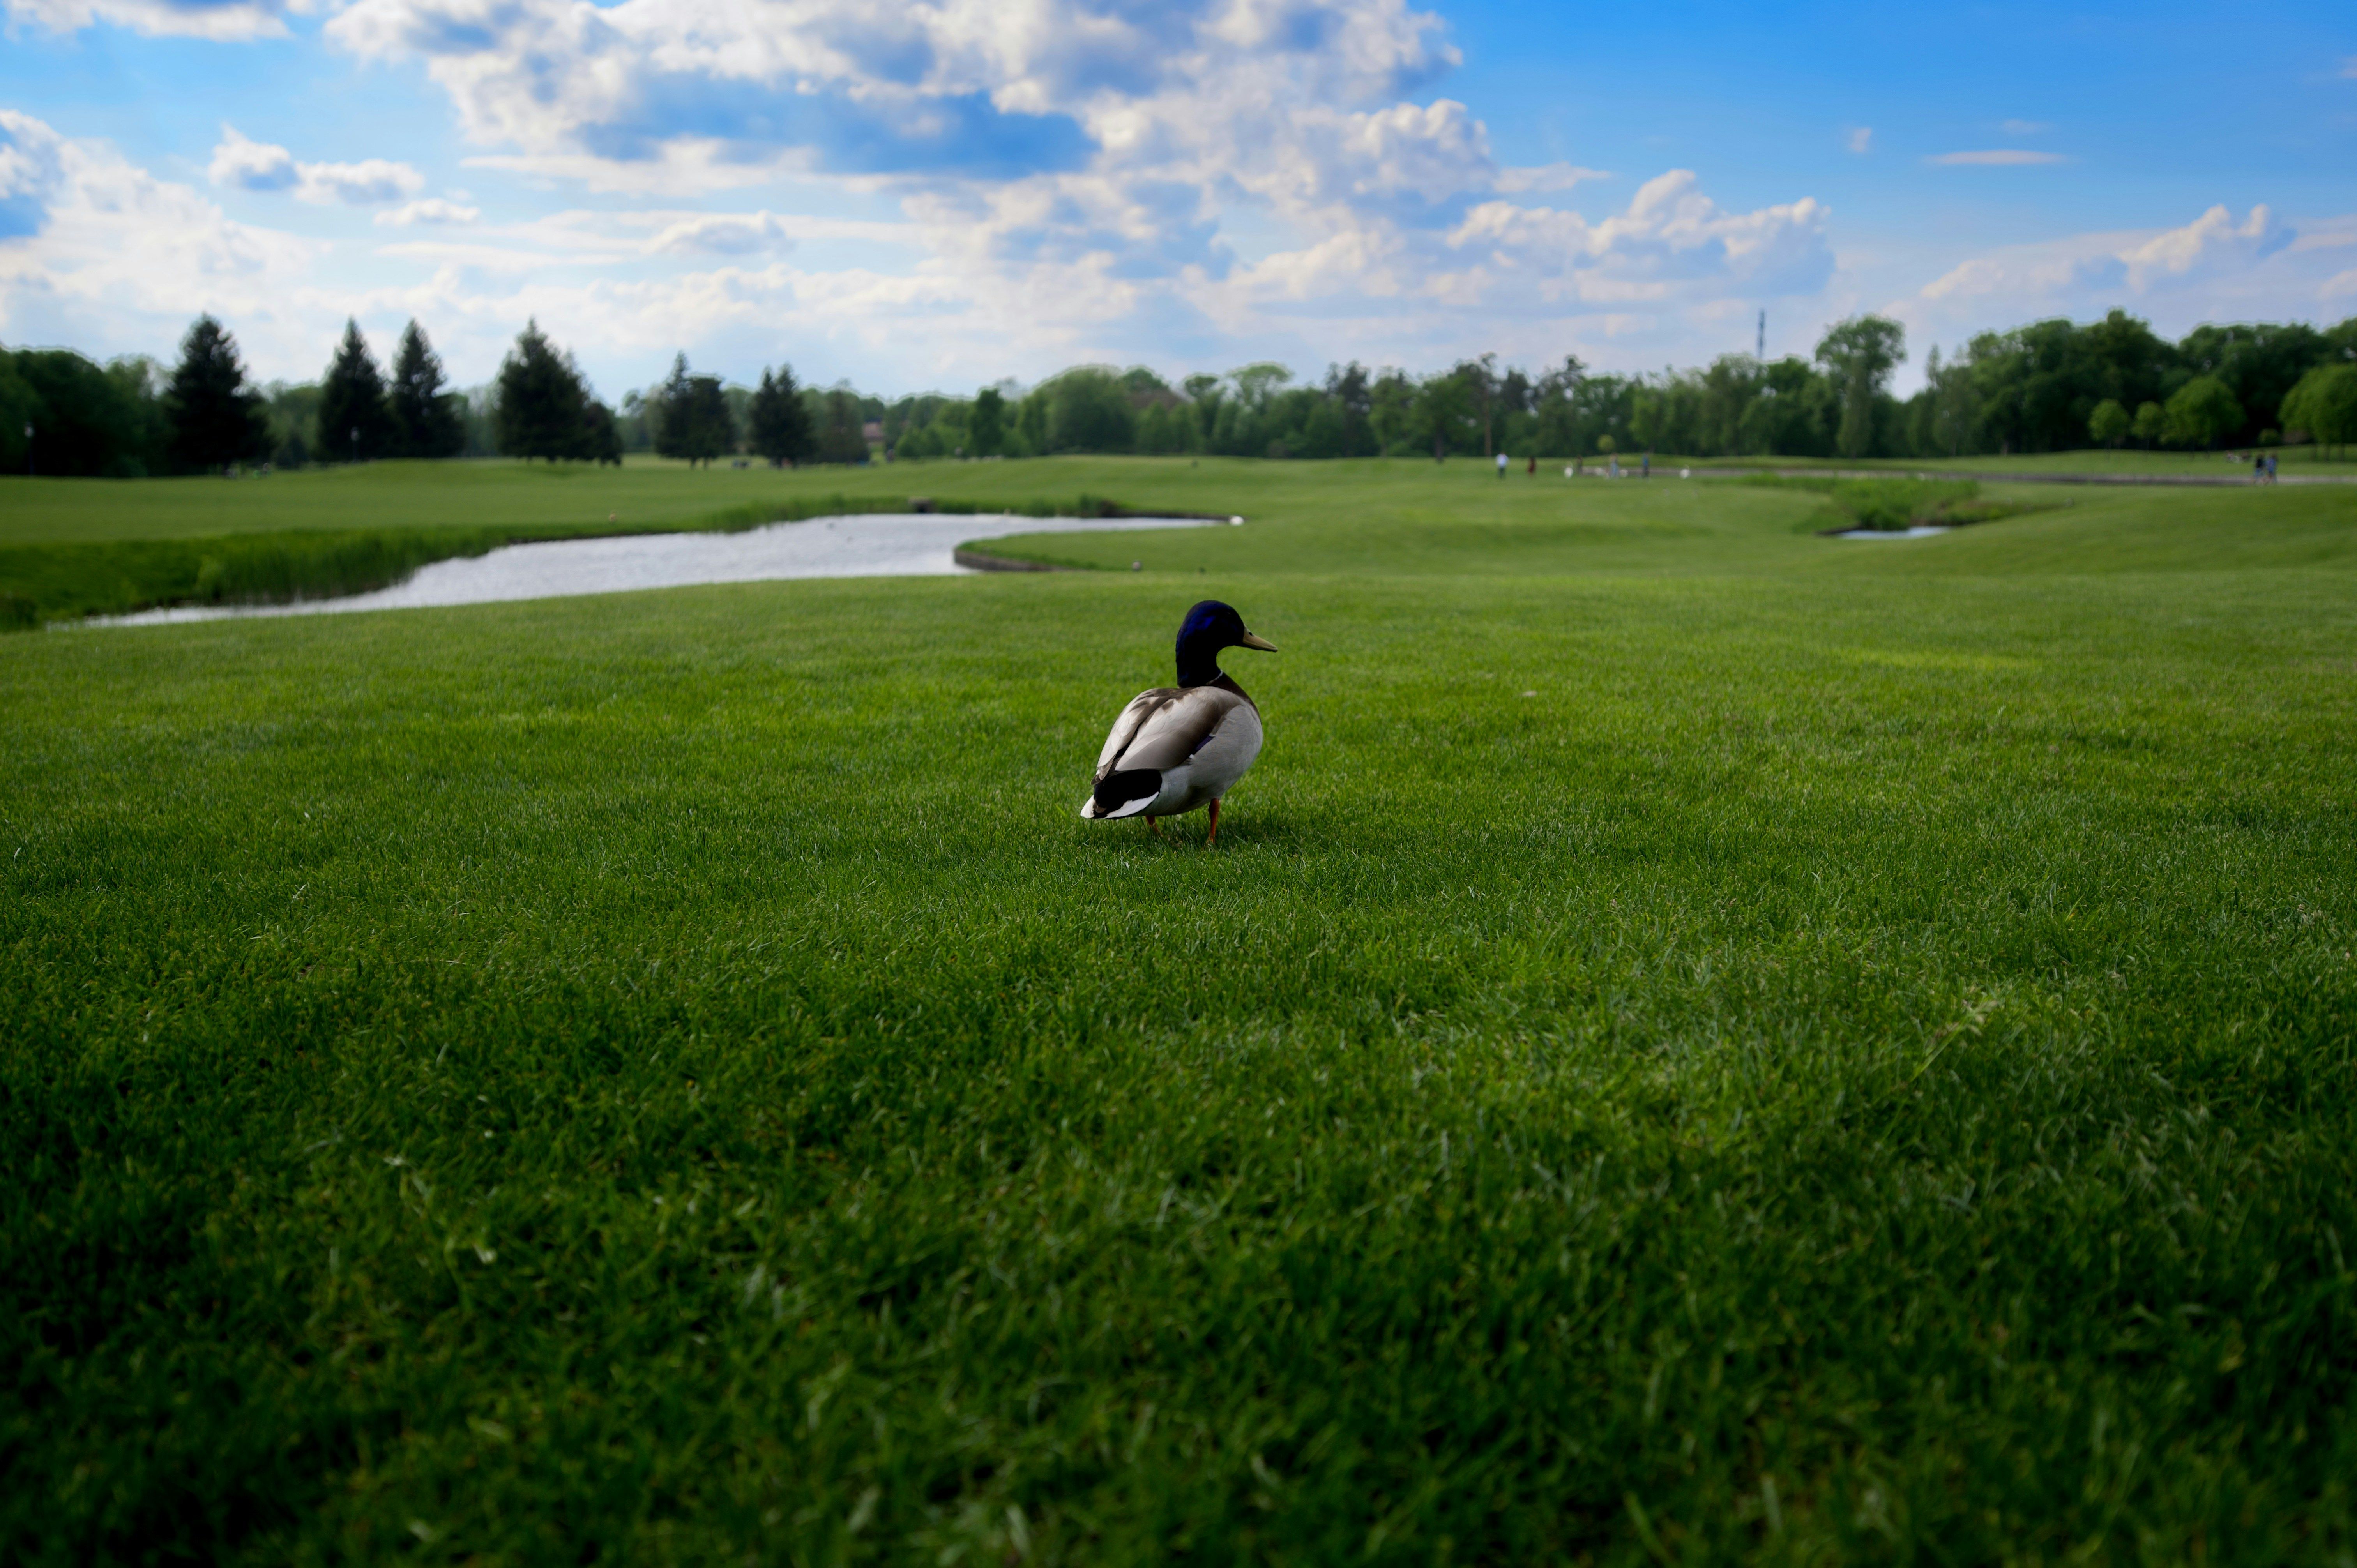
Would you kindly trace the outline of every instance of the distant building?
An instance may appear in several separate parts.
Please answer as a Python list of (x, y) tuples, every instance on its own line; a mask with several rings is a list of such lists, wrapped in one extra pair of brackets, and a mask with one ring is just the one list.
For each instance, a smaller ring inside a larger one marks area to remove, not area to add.
[(880, 444), (884, 438), (884, 429), (881, 421), (867, 421), (862, 426), (863, 439), (870, 444)]

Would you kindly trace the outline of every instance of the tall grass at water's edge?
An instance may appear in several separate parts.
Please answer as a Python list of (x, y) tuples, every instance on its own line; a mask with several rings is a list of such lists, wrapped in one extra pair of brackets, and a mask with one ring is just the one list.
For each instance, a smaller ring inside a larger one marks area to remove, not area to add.
[[(51, 621), (190, 605), (273, 604), (356, 595), (392, 586), (436, 561), (479, 556), (511, 543), (658, 532), (733, 532), (816, 517), (906, 511), (912, 503), (897, 498), (849, 497), (839, 493), (736, 505), (670, 523), (523, 524), (305, 531), (192, 538), (0, 545), (0, 630), (31, 629)], [(931, 510), (954, 515), (1010, 512), (1031, 517), (1123, 515), (1121, 505), (1085, 493), (1073, 500), (1034, 499), (1008, 505), (932, 499)]]

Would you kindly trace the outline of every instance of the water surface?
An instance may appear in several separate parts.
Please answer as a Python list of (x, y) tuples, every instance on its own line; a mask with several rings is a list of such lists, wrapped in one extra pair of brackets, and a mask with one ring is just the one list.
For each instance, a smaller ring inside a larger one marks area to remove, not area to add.
[(965, 571), (952, 557), (963, 542), (1019, 534), (1119, 532), (1205, 526), (1197, 520), (1039, 518), (1005, 514), (865, 514), (778, 523), (737, 533), (683, 532), (529, 542), (501, 547), (480, 556), (430, 563), (400, 584), (373, 592), (284, 604), (176, 607), (81, 623), (121, 626), (225, 618), (443, 607), (724, 583), (822, 577), (955, 575)]

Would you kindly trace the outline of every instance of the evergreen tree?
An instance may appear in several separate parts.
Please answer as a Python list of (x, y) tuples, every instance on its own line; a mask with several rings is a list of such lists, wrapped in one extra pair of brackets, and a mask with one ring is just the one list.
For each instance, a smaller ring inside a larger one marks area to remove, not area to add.
[(796, 464), (807, 459), (813, 446), (809, 416), (790, 365), (783, 365), (773, 376), (766, 368), (750, 406), (748, 422), (751, 450), (774, 464)]
[(181, 361), (172, 375), (166, 397), (171, 457), (182, 469), (209, 470), (266, 455), (271, 442), (264, 398), (248, 385), (233, 338), (210, 315), (199, 315), (183, 339)]
[(462, 413), (453, 405), (457, 394), (444, 392), (444, 369), (418, 323), (413, 318), (404, 329), (396, 356), (386, 399), (390, 433), (388, 456), (436, 458), (455, 456), (463, 450), (466, 437)]
[(870, 454), (862, 429), (861, 409), (856, 396), (846, 390), (834, 390), (823, 394), (824, 422), (815, 440), (814, 460), (824, 463), (859, 464), (868, 461)]
[(530, 321), (501, 365), (497, 382), (496, 438), (500, 451), (505, 455), (554, 460), (593, 456), (587, 420), (588, 395), (571, 357), (557, 350), (537, 327), (536, 320)]
[(346, 330), (322, 381), (316, 452), (321, 458), (331, 461), (363, 461), (384, 456), (391, 429), (387, 416), (383, 380), (354, 320), (348, 318)]
[(601, 402), (592, 399), (586, 404), (584, 449), (581, 455), (601, 465), (622, 466), (623, 445), (619, 425), (612, 411)]
[(735, 448), (734, 421), (717, 377), (691, 374), (684, 353), (676, 356), (673, 371), (653, 401), (656, 418), (654, 447), (659, 456), (705, 463)]

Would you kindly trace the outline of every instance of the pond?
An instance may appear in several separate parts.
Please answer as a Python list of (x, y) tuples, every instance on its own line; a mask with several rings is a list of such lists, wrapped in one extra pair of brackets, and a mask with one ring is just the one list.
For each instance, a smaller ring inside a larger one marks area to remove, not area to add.
[(225, 618), (442, 607), (726, 583), (818, 577), (956, 575), (969, 570), (955, 564), (952, 553), (960, 543), (1018, 534), (1119, 532), (1211, 526), (1200, 520), (1154, 518), (1039, 518), (1005, 514), (865, 514), (783, 522), (737, 533), (683, 532), (532, 542), (501, 547), (480, 556), (429, 564), (398, 585), (369, 593), (284, 604), (165, 608), (81, 623), (124, 626)]

